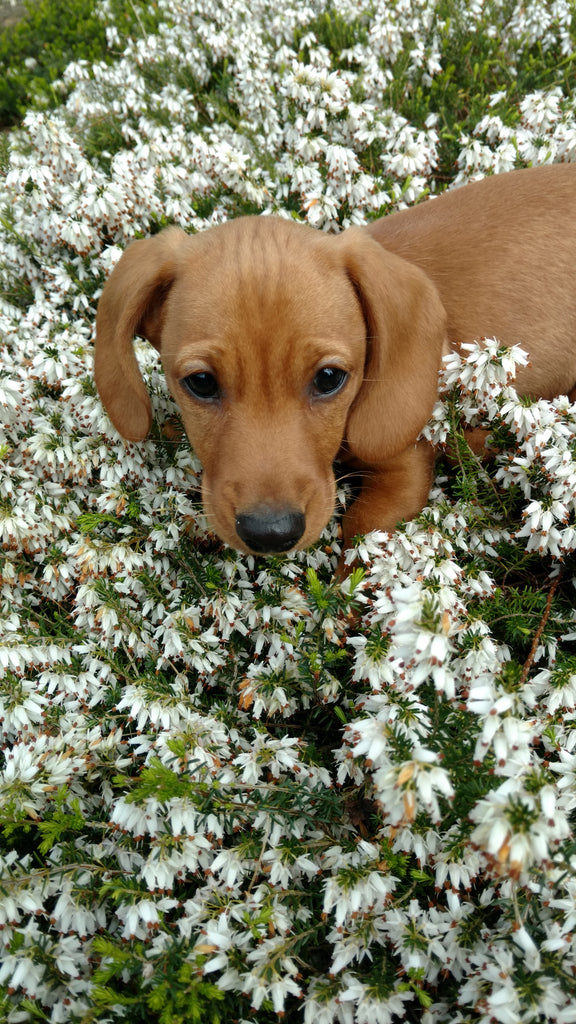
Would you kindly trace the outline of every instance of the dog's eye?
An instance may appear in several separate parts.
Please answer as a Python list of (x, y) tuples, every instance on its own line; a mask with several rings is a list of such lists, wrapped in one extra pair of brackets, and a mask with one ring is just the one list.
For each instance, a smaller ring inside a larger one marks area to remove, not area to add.
[(349, 376), (347, 372), (339, 367), (325, 366), (320, 369), (316, 374), (313, 380), (313, 389), (317, 396), (326, 396), (334, 394), (342, 388)]
[(194, 398), (206, 401), (213, 400), (219, 397), (220, 391), (217, 379), (213, 374), (207, 371), (199, 371), (183, 378), (180, 383)]

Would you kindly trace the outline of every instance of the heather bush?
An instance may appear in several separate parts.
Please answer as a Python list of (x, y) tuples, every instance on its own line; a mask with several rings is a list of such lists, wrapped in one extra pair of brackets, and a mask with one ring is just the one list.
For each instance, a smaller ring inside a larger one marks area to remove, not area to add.
[[(173, 223), (195, 232), (245, 212), (295, 217), (329, 232), (360, 223), (476, 177), (530, 164), (576, 158), (573, 4), (412, 0), (296, 0), (277, 6), (265, 0), (157, 0), (153, 25), (141, 21), (128, 32), (115, 4), (93, 5), (109, 47), (105, 57), (76, 59), (62, 70), (56, 107), (33, 105), (6, 143), (0, 204), (0, 1018), (9, 1022), (269, 1023), (280, 1018), (305, 1024), (535, 1024), (576, 1022), (576, 852), (573, 829), (576, 800), (575, 409), (566, 398), (527, 402), (514, 392), (514, 369), (526, 356), (488, 338), (445, 360), (439, 400), (425, 433), (439, 448), (438, 473), (427, 509), (395, 532), (358, 538), (355, 569), (344, 584), (333, 577), (340, 550), (338, 515), (313, 549), (283, 558), (255, 559), (224, 548), (210, 532), (199, 502), (200, 467), (182, 432), (154, 350), (136, 346), (154, 405), (154, 431), (141, 446), (122, 442), (102, 410), (91, 375), (95, 309), (103, 281), (130, 240)], [(491, 428), (493, 457), (482, 465), (467, 448), (462, 427), (483, 424)]]

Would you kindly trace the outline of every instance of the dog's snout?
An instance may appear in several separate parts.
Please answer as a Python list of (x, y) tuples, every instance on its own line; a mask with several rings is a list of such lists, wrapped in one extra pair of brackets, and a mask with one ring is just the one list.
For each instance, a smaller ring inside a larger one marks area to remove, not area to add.
[(288, 508), (276, 508), (268, 506), (262, 506), (250, 511), (237, 514), (235, 522), (237, 534), (246, 545), (253, 551), (259, 553), (281, 553), (289, 550), (299, 541), (305, 530), (305, 516), (301, 511)]

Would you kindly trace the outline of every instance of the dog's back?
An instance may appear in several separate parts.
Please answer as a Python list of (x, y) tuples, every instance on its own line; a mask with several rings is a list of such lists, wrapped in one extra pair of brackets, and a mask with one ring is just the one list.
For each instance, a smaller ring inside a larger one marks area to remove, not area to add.
[(519, 344), (529, 352), (531, 366), (519, 371), (517, 384), (520, 391), (549, 398), (573, 390), (576, 380), (576, 164), (557, 164), (490, 177), (378, 220), (367, 228), (371, 235), (388, 250), (421, 267), (435, 283), (448, 315), (448, 340), (451, 345), (493, 335), (506, 345)]

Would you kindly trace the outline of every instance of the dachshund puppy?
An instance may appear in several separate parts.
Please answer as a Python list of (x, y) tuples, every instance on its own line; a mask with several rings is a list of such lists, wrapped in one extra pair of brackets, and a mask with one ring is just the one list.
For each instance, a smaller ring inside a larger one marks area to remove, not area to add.
[(416, 440), (433, 409), (442, 355), (464, 342), (495, 336), (505, 345), (521, 344), (530, 355), (530, 365), (519, 370), (516, 387), (523, 394), (548, 398), (576, 389), (576, 165), (563, 164), (518, 171), (482, 180), (359, 228), (329, 235), (291, 221), (269, 217), (243, 217), (191, 237), (176, 227), (130, 245), (109, 277), (98, 305), (94, 373), (101, 399), (115, 427), (127, 440), (142, 441), (151, 426), (151, 406), (132, 347), (135, 334), (147, 338), (160, 352), (169, 388), (180, 408), (187, 435), (203, 466), (203, 501), (211, 527), (228, 544), (246, 552), (277, 553), (312, 545), (332, 515), (335, 501), (334, 459), (348, 462), (361, 477), (360, 493), (344, 516), (344, 543), (372, 529), (392, 530), (400, 520), (414, 517), (426, 503), (434, 471), (431, 446)]

